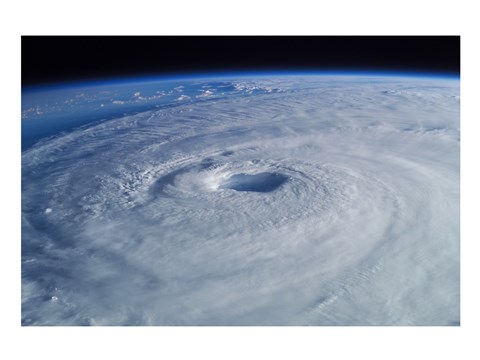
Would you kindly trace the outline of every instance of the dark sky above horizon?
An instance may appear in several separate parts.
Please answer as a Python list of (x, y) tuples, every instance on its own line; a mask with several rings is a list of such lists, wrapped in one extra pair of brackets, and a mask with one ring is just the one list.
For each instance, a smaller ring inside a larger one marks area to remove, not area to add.
[(235, 71), (273, 71), (306, 70), (420, 72), (456, 75), (460, 74), (460, 36), (455, 36), (298, 36), (277, 36), (273, 37), (257, 36), (246, 37), (242, 36), (153, 36), (129, 37), (119, 36), (110, 37), (96, 36), (22, 36), (22, 85), (39, 85), (84, 80), (100, 80), (105, 78), (214, 72)]

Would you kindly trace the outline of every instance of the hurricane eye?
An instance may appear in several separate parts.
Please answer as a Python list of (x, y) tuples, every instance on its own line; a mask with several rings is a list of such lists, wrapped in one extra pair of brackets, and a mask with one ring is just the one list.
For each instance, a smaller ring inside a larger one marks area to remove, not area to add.
[(220, 187), (224, 189), (230, 189), (238, 191), (255, 192), (261, 192), (265, 193), (274, 191), (283, 185), (289, 178), (281, 174), (264, 172), (263, 173), (253, 174), (248, 174), (242, 173), (234, 175), (227, 179)]

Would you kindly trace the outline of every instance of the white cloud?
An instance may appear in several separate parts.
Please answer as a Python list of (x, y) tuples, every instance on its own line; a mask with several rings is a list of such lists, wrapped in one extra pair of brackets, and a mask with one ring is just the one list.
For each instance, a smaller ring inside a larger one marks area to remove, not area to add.
[(214, 92), (210, 90), (202, 90), (200, 95), (197, 95), (198, 98), (207, 97), (208, 97), (214, 94)]
[[(114, 119), (86, 129), (80, 128), (23, 151), (22, 237), (25, 254), (37, 253), (34, 263), (26, 255), (22, 267), (23, 324), (176, 325), (366, 325), (373, 324), (434, 325), (457, 324), (459, 318), (459, 81), (386, 78), (372, 82), (350, 78), (302, 78), (282, 78), (270, 87), (296, 89), (282, 94), (267, 93), (246, 97), (242, 94), (218, 101), (200, 101)], [(54, 210), (46, 218), (45, 202)], [(244, 81), (245, 88), (254, 88), (255, 82)]]
[(182, 95), (180, 96), (175, 100), (179, 101), (182, 101), (190, 98), (190, 97), (186, 95)]

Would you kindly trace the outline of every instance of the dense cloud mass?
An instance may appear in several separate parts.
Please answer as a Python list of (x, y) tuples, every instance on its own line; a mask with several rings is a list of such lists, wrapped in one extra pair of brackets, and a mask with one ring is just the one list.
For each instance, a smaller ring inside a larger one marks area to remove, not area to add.
[[(216, 89), (202, 90), (202, 101), (176, 101), (175, 105), (119, 117), (42, 141), (22, 153), (22, 323), (26, 325), (458, 325), (460, 320), (459, 260), (459, 80), (426, 78), (309, 76), (232, 81), (231, 86), (239, 95), (211, 98)], [(188, 88), (188, 81), (178, 83)]]

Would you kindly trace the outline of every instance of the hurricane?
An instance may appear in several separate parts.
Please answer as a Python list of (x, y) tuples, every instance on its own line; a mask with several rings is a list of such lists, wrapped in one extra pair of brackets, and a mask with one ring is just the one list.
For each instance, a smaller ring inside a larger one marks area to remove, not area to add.
[[(54, 104), (63, 95), (61, 105), (118, 109), (117, 115), (65, 130), (37, 141), (22, 151), (22, 325), (460, 325), (460, 103), (459, 80), (443, 77), (350, 75), (287, 75), (212, 79), (186, 79), (148, 83), (149, 94), (142, 83), (125, 84), (120, 95), (111, 85), (42, 93), (50, 107), (39, 108), (34, 103), (40, 98), (36, 92), (25, 95), (25, 118), (55, 110)], [(129, 106), (146, 106), (122, 113)]]

